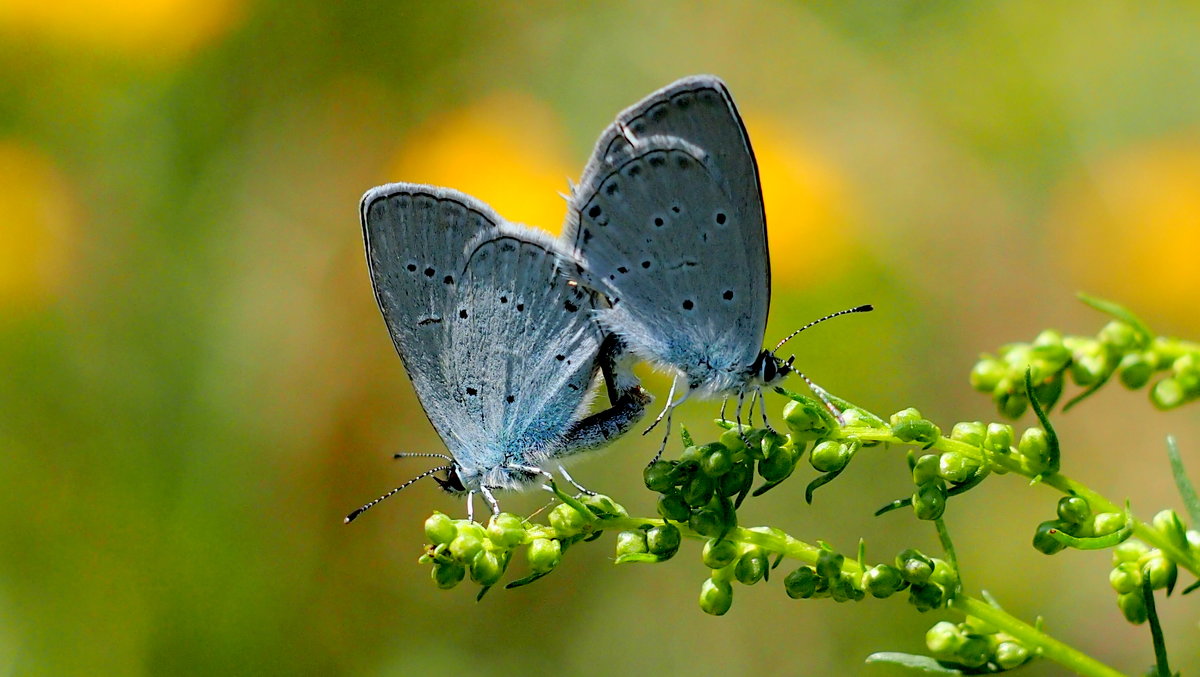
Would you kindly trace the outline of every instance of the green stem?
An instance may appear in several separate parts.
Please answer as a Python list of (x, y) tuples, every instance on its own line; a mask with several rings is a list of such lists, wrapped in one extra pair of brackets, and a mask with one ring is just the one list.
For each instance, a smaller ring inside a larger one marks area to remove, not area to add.
[(1100, 662), (1001, 610), (980, 600), (964, 595), (958, 595), (950, 601), (949, 606), (956, 611), (983, 620), (1017, 639), (1041, 657), (1052, 661), (1078, 674), (1093, 677), (1122, 677), (1122, 673)]

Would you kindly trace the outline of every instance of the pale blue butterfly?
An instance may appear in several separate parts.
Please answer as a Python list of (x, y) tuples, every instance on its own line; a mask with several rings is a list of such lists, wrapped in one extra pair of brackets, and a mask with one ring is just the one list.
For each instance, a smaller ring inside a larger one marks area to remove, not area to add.
[[(563, 241), (576, 258), (575, 277), (606, 296), (612, 305), (597, 312), (603, 325), (623, 337), (636, 355), (682, 374), (687, 391), (674, 401), (675, 381), (665, 409), (669, 435), (671, 411), (689, 397), (738, 397), (738, 422), (744, 398), (762, 400), (762, 387), (778, 382), (792, 372), (793, 357), (783, 361), (775, 353), (795, 332), (769, 351), (762, 348), (770, 300), (770, 263), (765, 219), (757, 166), (746, 130), (725, 84), (718, 77), (701, 75), (677, 80), (621, 113), (600, 138), (578, 186), (573, 189)], [(862, 305), (817, 320), (872, 309)]]
[[(400, 183), (377, 187), (364, 194), (360, 210), (371, 282), (386, 325), (426, 414), (451, 454), (396, 454), (443, 458), (447, 463), (427, 471), (348, 515), (346, 522), (421, 478), (445, 471), (446, 478), (434, 477), (446, 491), (467, 495), (469, 517), (473, 517), (472, 496), (482, 493), (494, 513), (500, 511), (493, 491), (525, 489), (550, 474), (541, 466), (601, 445), (627, 430), (640, 418), (651, 399), (628, 370), (619, 338), (606, 335), (594, 319), (595, 295), (559, 274), (564, 255), (558, 242), (541, 231), (506, 222), (484, 203), (452, 189)], [(586, 417), (597, 371), (603, 372), (612, 408)]]

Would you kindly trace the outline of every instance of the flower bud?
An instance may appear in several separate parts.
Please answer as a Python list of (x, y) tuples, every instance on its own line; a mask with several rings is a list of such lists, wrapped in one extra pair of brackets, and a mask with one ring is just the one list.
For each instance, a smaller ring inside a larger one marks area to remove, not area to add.
[(440, 589), (451, 589), (460, 583), (465, 576), (466, 571), (464, 566), (460, 562), (453, 561), (451, 562), (435, 562), (431, 574), (431, 578)]
[(792, 447), (786, 446), (777, 446), (767, 458), (759, 461), (758, 466), (759, 475), (768, 482), (779, 482), (791, 475), (798, 460), (798, 455)]
[(995, 359), (984, 357), (977, 362), (971, 370), (969, 378), (971, 387), (980, 392), (990, 392), (994, 390), (999, 381), (1007, 375), (1008, 369), (1005, 364)]
[(474, 557), (483, 547), (483, 541), (485, 537), (484, 529), (476, 523), (463, 520), (457, 522), (457, 535), (450, 543), (449, 550), (452, 556), (461, 562), (471, 562)]
[(861, 409), (853, 407), (842, 411), (842, 419), (844, 427), (874, 427), (878, 424), (874, 419)]
[(955, 452), (942, 453), (939, 459), (938, 474), (947, 481), (961, 483), (971, 479), (980, 470), (980, 464), (978, 460), (966, 454)]
[(1150, 557), (1144, 566), (1145, 575), (1149, 578), (1152, 589), (1164, 589), (1172, 586), (1177, 576), (1177, 565), (1159, 553), (1158, 556)]
[(1042, 428), (1027, 428), (1023, 434), (1018, 446), (1019, 453), (1041, 467), (1047, 462), (1049, 454), (1049, 445), (1046, 433)]
[(802, 566), (788, 575), (784, 580), (784, 584), (787, 595), (793, 599), (811, 598), (815, 593), (820, 580), (814, 569), (806, 566)]
[(1048, 520), (1039, 524), (1035, 532), (1032, 544), (1035, 549), (1047, 555), (1052, 555), (1061, 551), (1067, 547), (1048, 533), (1053, 529), (1060, 530), (1064, 530), (1068, 525), (1059, 520)]
[(693, 445), (687, 447), (681, 454), (678, 460), (679, 464), (698, 467), (705, 451), (699, 446)]
[(932, 574), (934, 566), (933, 561), (922, 553), (912, 548), (902, 551), (896, 558), (895, 563), (904, 580), (914, 584), (927, 582)]
[(652, 491), (659, 492), (663, 492), (668, 490), (675, 486), (674, 467), (670, 462), (660, 460), (652, 463), (645, 468), (643, 472), (644, 480), (646, 487)]
[(1007, 424), (997, 423), (990, 423), (987, 427), (987, 431), (984, 444), (988, 450), (998, 453), (1009, 453), (1014, 439), (1012, 426)]
[(1137, 331), (1127, 323), (1117, 320), (1112, 320), (1101, 329), (1097, 337), (1101, 343), (1119, 352), (1123, 353), (1140, 347), (1141, 340)]
[(539, 538), (533, 540), (528, 548), (527, 556), (531, 570), (537, 574), (547, 573), (555, 568), (561, 561), (562, 556), (561, 543), (558, 539)]
[(739, 431), (735, 429), (730, 429), (723, 432), (719, 439), (720, 444), (732, 455), (747, 448)]
[(996, 402), (998, 411), (1004, 416), (1011, 419), (1019, 418), (1025, 412), (1028, 407), (1028, 398), (1024, 391), (1017, 391), (1010, 388), (1002, 391), (998, 388), (993, 396)]
[(594, 515), (602, 517), (628, 517), (628, 511), (621, 505), (616, 503), (608, 496), (601, 494), (585, 494), (580, 500)]
[(558, 505), (549, 513), (548, 520), (551, 527), (555, 529), (560, 536), (567, 537), (581, 533), (589, 520), (571, 505), (564, 503)]
[(1030, 658), (1030, 654), (1027, 648), (1015, 641), (1004, 641), (997, 644), (994, 653), (994, 660), (1002, 670), (1012, 670), (1026, 663)]
[(1189, 546), (1185, 527), (1175, 510), (1165, 509), (1156, 514), (1153, 518), (1152, 523), (1155, 529), (1161, 533), (1174, 545), (1182, 550), (1187, 551)]
[(1117, 566), (1125, 562), (1137, 563), (1141, 557), (1150, 552), (1150, 547), (1138, 540), (1134, 539), (1127, 539), (1113, 548), (1113, 565)]
[(1104, 377), (1108, 371), (1108, 360), (1105, 348), (1096, 341), (1084, 340), (1077, 344), (1073, 350), (1072, 360), (1070, 371), (1073, 379), (1078, 386), (1086, 387), (1094, 384)]
[(806, 401), (791, 401), (786, 404), (783, 411), (783, 417), (794, 439), (803, 441), (816, 439), (825, 435), (827, 431), (826, 423), (820, 411), (815, 409), (813, 405)]
[(447, 544), (453, 541), (457, 534), (457, 528), (454, 523), (453, 519), (442, 513), (438, 512), (434, 512), (430, 517), (426, 519), (424, 526), (426, 537), (431, 544), (436, 545)]
[(733, 462), (731, 452), (721, 445), (713, 445), (703, 457), (701, 461), (701, 469), (704, 474), (712, 478), (716, 478), (721, 476), (728, 472), (733, 466)]
[(702, 535), (710, 537), (717, 537), (723, 535), (727, 530), (723, 515), (717, 510), (711, 507), (705, 507), (691, 513), (689, 520), (689, 528)]
[(903, 587), (904, 583), (899, 570), (886, 564), (881, 564), (868, 569), (863, 576), (863, 587), (877, 598), (887, 598)]
[(1076, 524), (1083, 524), (1091, 515), (1091, 510), (1087, 501), (1081, 497), (1075, 496), (1068, 496), (1060, 499), (1057, 505), (1057, 512), (1059, 519), (1065, 522)]
[(731, 470), (717, 479), (717, 494), (723, 497), (730, 497), (736, 495), (753, 482), (753, 466), (751, 462), (735, 464)]
[(488, 538), (499, 548), (510, 549), (524, 542), (526, 535), (526, 529), (522, 517), (509, 513), (502, 513), (492, 517), (488, 524), (487, 533)]
[(820, 577), (825, 579), (831, 581), (837, 578), (841, 575), (844, 562), (844, 556), (838, 553), (823, 549), (819, 551), (815, 570)]
[(649, 552), (664, 560), (674, 556), (680, 547), (681, 537), (679, 529), (673, 525), (668, 523), (663, 525), (653, 527), (646, 533), (645, 538)]
[(706, 504), (712, 496), (716, 486), (716, 481), (711, 477), (702, 473), (698, 473), (689, 480), (682, 488), (682, 496), (684, 501), (691, 506), (700, 506)]
[(944, 594), (941, 588), (935, 584), (931, 583), (912, 584), (909, 590), (909, 603), (921, 612), (929, 611), (940, 607), (943, 600)]
[(893, 414), (889, 418), (889, 426), (894, 427), (903, 423), (921, 421), (923, 418), (917, 409), (911, 407), (899, 411)]
[(1141, 595), (1140, 591), (1133, 592), (1119, 595), (1117, 601), (1118, 606), (1122, 613), (1129, 622), (1136, 625), (1140, 625), (1146, 621), (1148, 616), (1148, 612), (1144, 600)]
[(927, 484), (938, 479), (939, 475), (940, 458), (938, 454), (926, 453), (917, 457), (913, 464), (912, 471), (913, 483), (917, 486)]
[(811, 466), (820, 472), (835, 472), (844, 468), (849, 461), (848, 447), (837, 441), (827, 440), (816, 444), (809, 457)]
[(702, 553), (702, 562), (711, 569), (722, 569), (732, 564), (737, 559), (739, 552), (738, 546), (730, 540), (723, 540), (709, 539), (704, 545)]
[(735, 578), (744, 585), (752, 585), (761, 580), (769, 569), (769, 562), (765, 553), (760, 548), (753, 548), (742, 554), (738, 560), (734, 569)]
[(1118, 366), (1118, 375), (1123, 385), (1131, 390), (1140, 388), (1146, 385), (1154, 373), (1157, 359), (1144, 353), (1133, 352), (1125, 354)]
[(691, 510), (689, 506), (678, 491), (660, 494), (657, 505), (659, 514), (666, 520), (670, 520), (678, 522), (687, 521), (691, 514)]
[(901, 417), (899, 421), (892, 424), (891, 429), (893, 435), (905, 442), (917, 442), (927, 446), (933, 444), (941, 435), (940, 429), (930, 421), (923, 419), (914, 419), (899, 416), (910, 411), (917, 411), (913, 408), (892, 416), (893, 420)]
[(645, 531), (640, 530), (629, 530), (620, 532), (617, 537), (616, 550), (616, 558), (620, 559), (624, 555), (644, 554), (648, 552), (647, 540)]
[(495, 552), (484, 549), (475, 555), (471, 563), (470, 574), (473, 581), (484, 586), (491, 586), (500, 580), (506, 568), (507, 558)]
[(1131, 593), (1140, 589), (1142, 582), (1142, 574), (1140, 569), (1135, 562), (1123, 562), (1111, 570), (1109, 576), (1109, 581), (1112, 588), (1119, 594), (1124, 594)]
[(831, 599), (836, 602), (841, 603), (849, 601), (860, 601), (866, 595), (862, 591), (854, 587), (852, 580), (847, 575), (840, 575), (835, 578), (829, 580), (829, 591)]
[(951, 439), (978, 447), (982, 446), (986, 433), (986, 427), (981, 421), (974, 421), (972, 422), (962, 422), (956, 423), (951, 432)]
[(959, 647), (963, 644), (964, 638), (960, 629), (956, 624), (946, 621), (939, 621), (926, 632), (926, 645), (935, 658), (942, 660), (953, 660)]
[(944, 514), (947, 497), (947, 492), (944, 482), (936, 480), (917, 487), (912, 497), (914, 512), (917, 518), (923, 520), (937, 520)]
[(1181, 382), (1177, 378), (1168, 377), (1157, 382), (1151, 390), (1151, 401), (1158, 409), (1167, 410), (1183, 405), (1187, 400), (1187, 395)]
[(732, 587), (729, 582), (722, 580), (714, 580), (710, 578), (705, 580), (702, 585), (699, 600), (702, 611), (711, 615), (718, 616), (724, 615), (732, 605)]
[(1098, 513), (1092, 517), (1092, 522), (1091, 529), (1093, 536), (1104, 536), (1118, 531), (1124, 527), (1126, 522), (1126, 516), (1121, 513)]
[(958, 587), (958, 573), (947, 561), (937, 558), (932, 558), (934, 566), (933, 571), (930, 577), (929, 581), (938, 585), (944, 589), (952, 589)]
[(965, 639), (958, 649), (955, 655), (955, 662), (968, 668), (979, 668), (985, 665), (991, 657), (990, 647), (986, 638), (979, 635), (966, 635)]

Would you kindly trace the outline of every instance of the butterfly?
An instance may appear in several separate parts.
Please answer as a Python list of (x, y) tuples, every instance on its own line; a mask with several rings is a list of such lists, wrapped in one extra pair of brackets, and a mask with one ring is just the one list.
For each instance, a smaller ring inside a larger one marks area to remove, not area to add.
[[(762, 349), (770, 301), (770, 264), (765, 217), (757, 165), (747, 132), (726, 85), (716, 76), (702, 75), (681, 79), (653, 93), (624, 112), (602, 134), (577, 186), (572, 191), (562, 241), (576, 262), (572, 273), (580, 283), (609, 298), (609, 306), (596, 310), (601, 324), (627, 341), (630, 350), (642, 358), (677, 372), (667, 403), (655, 424), (666, 414), (668, 435), (672, 410), (692, 395), (702, 398), (736, 397), (739, 424), (744, 399), (762, 401), (762, 388), (780, 381), (793, 371), (794, 356), (783, 361), (775, 352), (800, 329), (770, 350)], [(686, 390), (679, 400), (673, 398), (681, 376)], [(861, 306), (817, 320), (869, 309)]]
[[(347, 521), (422, 478), (446, 472), (435, 480), (448, 492), (467, 495), (469, 517), (473, 519), (473, 496), (481, 493), (494, 513), (500, 512), (494, 491), (525, 489), (550, 474), (542, 466), (600, 446), (629, 429), (642, 415), (651, 398), (632, 375), (621, 339), (602, 330), (593, 317), (597, 295), (562, 276), (560, 266), (565, 256), (556, 240), (541, 231), (506, 222), (487, 205), (456, 190), (425, 185), (398, 183), (373, 188), (362, 197), (360, 212), (372, 287), (387, 328), (427, 417), (447, 447), (449, 454), (396, 454), (439, 458), (446, 461), (349, 514)], [(610, 409), (587, 416), (597, 371), (603, 373), (611, 405)]]

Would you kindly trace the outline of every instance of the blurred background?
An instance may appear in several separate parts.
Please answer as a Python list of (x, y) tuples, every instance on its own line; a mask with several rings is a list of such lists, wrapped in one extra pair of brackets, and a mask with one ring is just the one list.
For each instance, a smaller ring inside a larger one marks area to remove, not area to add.
[[(680, 76), (710, 71), (729, 82), (758, 152), (770, 228), (774, 289), (768, 344), (815, 316), (870, 301), (878, 311), (825, 324), (790, 343), (803, 370), (826, 387), (883, 415), (913, 405), (940, 424), (997, 417), (989, 398), (970, 392), (966, 375), (979, 354), (1049, 327), (1092, 335), (1106, 320), (1073, 299), (1079, 289), (1128, 305), (1160, 333), (1200, 338), (1200, 11), (1196, 3), (871, 1), (827, 3), (327, 3), (310, 0), (147, 0), (143, 2), (4, 0), (0, 8), (0, 674), (34, 674), (898, 674), (861, 661), (874, 650), (923, 651), (924, 631), (942, 615), (919, 615), (899, 597), (856, 604), (788, 600), (779, 581), (738, 590), (726, 618), (706, 617), (695, 602), (705, 572), (693, 543), (669, 564), (612, 566), (612, 538), (571, 551), (553, 577), (517, 591), (436, 590), (421, 564), (422, 520), (435, 508), (461, 517), (463, 505), (424, 481), (347, 527), (340, 522), (348, 511), (429, 466), (390, 454), (444, 448), (421, 412), (374, 303), (364, 262), (356, 205), (366, 188), (399, 180), (450, 185), (491, 203), (504, 217), (559, 232), (568, 178), (577, 178), (597, 135), (618, 111)], [(1054, 516), (1055, 492), (999, 476), (952, 504), (948, 516), (970, 592), (987, 588), (1011, 611), (1126, 672), (1139, 672), (1153, 661), (1148, 629), (1123, 622), (1108, 584), (1109, 554), (1071, 551), (1047, 558), (1028, 547), (1035, 523)], [(1200, 408), (1157, 413), (1145, 396), (1113, 386), (1058, 420), (1065, 472), (1147, 517), (1163, 507), (1182, 508), (1171, 482), (1162, 438), (1174, 432), (1194, 476), (1200, 476)], [(934, 530), (899, 512), (875, 519), (873, 509), (912, 490), (901, 450), (865, 453), (809, 507), (802, 498), (811, 469), (741, 511), (743, 525), (767, 523), (850, 552), (863, 537), (873, 560), (910, 546), (937, 551)], [(643, 515), (655, 510), (640, 474), (656, 443), (633, 435), (574, 466), (574, 476)], [(1176, 670), (1197, 670), (1195, 600), (1176, 597), (1160, 605)], [(715, 403), (689, 403), (682, 419), (701, 439), (714, 437)], [(544, 498), (509, 495), (505, 509), (531, 513)], [(668, 380), (647, 370), (647, 387), (664, 398)], [(1061, 674), (1054, 665), (1037, 665), (1026, 674)]]

